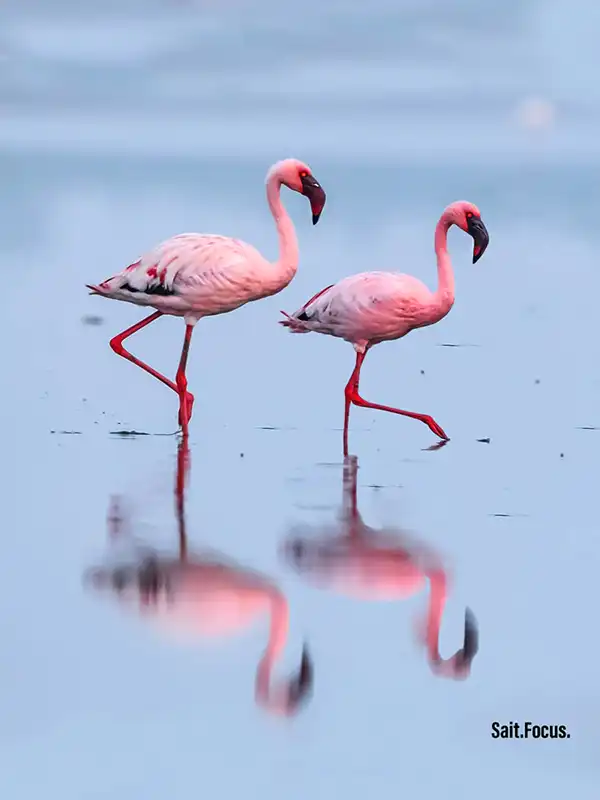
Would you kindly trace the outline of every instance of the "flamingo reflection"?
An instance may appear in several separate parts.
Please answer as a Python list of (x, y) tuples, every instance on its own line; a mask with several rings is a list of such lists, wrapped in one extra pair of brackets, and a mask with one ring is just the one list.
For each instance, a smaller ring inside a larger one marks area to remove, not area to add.
[(298, 712), (312, 694), (313, 664), (306, 645), (304, 645), (299, 670), (290, 680), (274, 683), (273, 672), (285, 649), (289, 627), (289, 608), (286, 598), (280, 589), (266, 577), (237, 565), (213, 550), (191, 555), (188, 549), (183, 493), (183, 474), (190, 462), (186, 436), (179, 445), (176, 490), (176, 503), (179, 534), (179, 550), (176, 556), (161, 555), (137, 542), (129, 531), (120, 498), (112, 498), (108, 516), (109, 542), (114, 543), (127, 539), (133, 547), (133, 562), (89, 569), (85, 577), (86, 586), (112, 596), (123, 606), (152, 622), (163, 631), (194, 639), (226, 637), (248, 627), (260, 617), (269, 616), (270, 626), (267, 647), (257, 667), (255, 687), (256, 702), (269, 713), (290, 716)]
[(429, 606), (425, 621), (419, 628), (419, 635), (425, 645), (429, 664), (434, 674), (455, 679), (465, 679), (469, 676), (472, 662), (478, 650), (478, 625), (470, 609), (466, 610), (463, 646), (455, 655), (445, 661), (439, 654), (439, 634), (447, 596), (447, 576), (439, 558), (422, 544), (411, 540), (406, 533), (396, 529), (375, 530), (364, 523), (358, 509), (357, 498), (357, 478), (358, 464), (356, 456), (348, 456), (344, 461), (344, 480), (342, 509), (339, 524), (328, 528), (325, 532), (320, 528), (320, 536), (312, 539), (298, 535), (298, 530), (284, 542), (283, 556), (294, 569), (318, 587), (363, 600), (393, 600), (404, 599), (420, 590), (428, 578), (430, 585)]

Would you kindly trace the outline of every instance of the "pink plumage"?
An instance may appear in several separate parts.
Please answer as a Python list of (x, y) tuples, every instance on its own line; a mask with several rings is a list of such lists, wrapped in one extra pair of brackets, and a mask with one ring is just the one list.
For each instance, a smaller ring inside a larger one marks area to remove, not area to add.
[[(271, 263), (251, 245), (236, 239), (212, 234), (186, 233), (174, 236), (160, 244), (119, 273), (96, 285), (87, 285), (92, 294), (157, 309), (150, 316), (113, 338), (110, 343), (114, 351), (144, 369), (176, 392), (180, 399), (179, 422), (185, 430), (191, 417), (194, 397), (187, 389), (185, 371), (193, 327), (203, 317), (229, 312), (247, 303), (276, 294), (287, 286), (296, 274), (299, 256), (299, 248), (294, 226), (281, 201), (280, 190), (283, 185), (306, 196), (310, 201), (313, 224), (318, 222), (326, 200), (325, 193), (306, 164), (295, 159), (288, 159), (271, 166), (266, 178), (267, 200), (277, 228), (280, 251), (278, 261)], [(163, 314), (183, 317), (186, 324), (186, 333), (175, 383), (124, 350), (123, 341)]]
[(348, 277), (320, 291), (292, 315), (282, 312), (286, 318), (279, 323), (294, 333), (314, 332), (341, 338), (351, 343), (356, 351), (356, 365), (345, 390), (344, 454), (348, 455), (348, 425), (350, 404), (392, 412), (420, 420), (443, 440), (449, 439), (443, 430), (431, 416), (366, 402), (358, 393), (360, 370), (368, 349), (377, 343), (401, 338), (416, 328), (432, 325), (448, 314), (454, 302), (454, 278), (447, 246), (447, 231), (454, 224), (471, 235), (474, 241), (473, 264), (482, 256), (489, 242), (489, 235), (476, 206), (463, 200), (447, 206), (435, 229), (435, 247), (438, 269), (438, 288), (433, 292), (414, 276), (387, 272), (366, 272)]
[(430, 586), (429, 607), (424, 625), (419, 625), (419, 637), (426, 646), (429, 664), (436, 675), (464, 680), (470, 674), (471, 664), (478, 651), (479, 641), (477, 621), (470, 609), (466, 610), (463, 647), (449, 659), (441, 659), (439, 651), (440, 630), (447, 600), (448, 574), (437, 554), (425, 545), (401, 530), (392, 528), (375, 529), (365, 524), (358, 507), (357, 486), (358, 461), (354, 455), (344, 458), (343, 504), (337, 524), (318, 526), (319, 537), (307, 535), (311, 527), (295, 528), (282, 547), (282, 556), (303, 577), (319, 588), (364, 601), (390, 601), (404, 599), (418, 592), (429, 579)]

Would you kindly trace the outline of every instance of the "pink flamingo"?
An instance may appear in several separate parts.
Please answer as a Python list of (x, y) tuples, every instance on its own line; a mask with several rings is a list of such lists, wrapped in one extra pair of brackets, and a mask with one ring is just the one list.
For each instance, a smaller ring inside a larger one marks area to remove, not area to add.
[(447, 576), (437, 557), (422, 545), (409, 539), (405, 533), (393, 529), (375, 530), (364, 523), (358, 510), (357, 497), (357, 458), (349, 455), (344, 462), (344, 487), (340, 534), (338, 525), (316, 540), (297, 535), (298, 531), (284, 543), (283, 554), (298, 572), (309, 577), (320, 588), (331, 589), (341, 594), (367, 601), (404, 599), (420, 590), (428, 577), (430, 584), (429, 608), (425, 624), (419, 627), (419, 634), (426, 646), (429, 664), (435, 674), (456, 679), (466, 679), (469, 675), (472, 662), (478, 650), (478, 627), (474, 616), (470, 610), (466, 611), (463, 647), (453, 656), (445, 661), (439, 655), (439, 635), (447, 594)]
[(367, 272), (348, 277), (320, 291), (292, 315), (281, 312), (287, 318), (279, 323), (294, 333), (307, 333), (312, 331), (344, 339), (352, 344), (356, 352), (355, 367), (345, 388), (344, 455), (348, 456), (348, 425), (351, 404), (394, 413), (420, 420), (443, 440), (449, 440), (444, 431), (431, 416), (368, 402), (359, 395), (360, 371), (368, 350), (377, 343), (402, 338), (413, 329), (434, 324), (447, 315), (454, 302), (454, 277), (447, 245), (447, 234), (450, 227), (456, 225), (471, 235), (474, 241), (473, 263), (477, 262), (488, 246), (489, 236), (477, 207), (465, 201), (458, 201), (448, 206), (444, 211), (435, 229), (435, 248), (438, 270), (438, 289), (433, 293), (417, 279), (408, 275), (384, 272)]
[[(186, 366), (193, 328), (200, 318), (232, 311), (250, 302), (276, 294), (287, 286), (296, 274), (299, 256), (299, 248), (294, 226), (281, 201), (280, 189), (283, 185), (306, 196), (311, 204), (313, 225), (317, 223), (325, 204), (326, 194), (305, 163), (295, 159), (287, 159), (273, 165), (266, 175), (266, 191), (268, 204), (275, 221), (279, 239), (279, 259), (271, 264), (252, 246), (239, 240), (217, 235), (189, 233), (174, 236), (160, 244), (121, 272), (97, 285), (87, 285), (92, 294), (157, 309), (154, 313), (111, 339), (110, 345), (114, 352), (135, 364), (175, 391), (179, 397), (179, 424), (185, 428), (191, 419), (194, 397), (187, 389)], [(128, 352), (123, 345), (124, 340), (165, 314), (184, 317), (186, 331), (175, 383)]]
[[(287, 600), (281, 590), (266, 577), (238, 566), (212, 551), (189, 556), (184, 517), (178, 513), (179, 533), (179, 557), (162, 557), (128, 537), (135, 547), (136, 559), (133, 563), (110, 567), (94, 567), (85, 574), (85, 584), (99, 591), (111, 591), (122, 607), (140, 614), (164, 632), (182, 638), (195, 640), (230, 636), (265, 615), (270, 618), (270, 629), (267, 647), (258, 665), (255, 684), (256, 703), (272, 714), (287, 716), (297, 713), (310, 696), (313, 684), (313, 665), (306, 644), (303, 648), (300, 667), (296, 675), (284, 683), (273, 685), (272, 674), (285, 649), (289, 627), (289, 609)], [(127, 534), (119, 500), (115, 497), (111, 504), (108, 518), (110, 541), (121, 541)]]

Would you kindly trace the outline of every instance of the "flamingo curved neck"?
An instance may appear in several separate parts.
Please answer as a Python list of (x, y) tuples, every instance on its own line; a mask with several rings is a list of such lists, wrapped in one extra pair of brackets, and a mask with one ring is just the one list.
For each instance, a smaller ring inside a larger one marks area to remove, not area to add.
[(274, 592), (271, 599), (271, 609), (269, 638), (266, 650), (258, 666), (256, 678), (256, 698), (259, 703), (275, 711), (279, 710), (283, 711), (286, 704), (286, 694), (284, 686), (273, 688), (271, 684), (274, 666), (281, 657), (286, 644), (289, 627), (289, 609), (286, 599), (278, 592)]
[(279, 241), (279, 258), (274, 265), (274, 291), (278, 291), (288, 285), (295, 275), (298, 267), (299, 257), (299, 247), (294, 225), (285, 208), (281, 199), (281, 189), (282, 181), (276, 172), (268, 175), (266, 183), (266, 191), (268, 204), (276, 224)]
[(454, 275), (449, 253), (447, 247), (447, 237), (448, 231), (452, 223), (444, 213), (436, 225), (434, 242), (438, 271), (438, 285), (435, 295), (436, 302), (439, 307), (440, 314), (440, 318), (446, 315), (450, 310), (454, 302), (455, 294), (455, 288)]

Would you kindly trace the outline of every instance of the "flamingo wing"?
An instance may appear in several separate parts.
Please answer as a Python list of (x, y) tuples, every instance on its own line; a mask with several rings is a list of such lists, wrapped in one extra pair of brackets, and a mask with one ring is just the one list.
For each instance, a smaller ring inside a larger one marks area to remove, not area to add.
[(260, 296), (261, 280), (266, 262), (259, 252), (250, 245), (239, 240), (217, 235), (188, 233), (175, 236), (163, 242), (121, 272), (97, 285), (88, 287), (95, 293), (141, 305), (150, 305), (174, 314), (193, 311), (203, 316), (228, 311)]
[(367, 272), (348, 277), (319, 293), (281, 323), (293, 332), (318, 332), (342, 338), (352, 342), (371, 342), (399, 338), (413, 328), (425, 324), (433, 301), (432, 293), (420, 280), (408, 275), (385, 272)]

